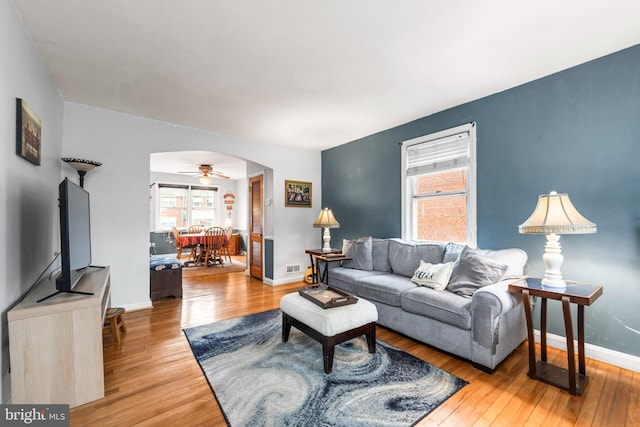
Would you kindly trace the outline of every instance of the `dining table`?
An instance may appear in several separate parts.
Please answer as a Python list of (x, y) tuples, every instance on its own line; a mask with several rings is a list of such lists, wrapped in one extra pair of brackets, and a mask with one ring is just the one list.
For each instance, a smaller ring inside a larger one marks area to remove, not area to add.
[[(187, 233), (178, 235), (178, 245), (184, 248), (199, 247), (200, 249), (204, 247), (206, 234), (203, 232), (199, 233)], [(198, 252), (196, 250), (195, 259), (191, 259), (191, 258), (184, 263), (184, 267), (197, 266), (198, 264)], [(228, 245), (228, 238), (226, 236), (221, 236), (225, 239), (222, 246)], [(224, 262), (222, 258), (218, 259), (221, 265)]]

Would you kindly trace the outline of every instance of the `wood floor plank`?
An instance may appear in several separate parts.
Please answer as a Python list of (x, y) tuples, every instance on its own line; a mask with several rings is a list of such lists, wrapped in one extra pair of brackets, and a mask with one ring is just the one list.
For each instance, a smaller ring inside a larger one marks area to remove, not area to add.
[[(280, 298), (287, 293), (297, 291), (303, 282), (279, 286), (268, 286), (241, 273), (216, 274), (183, 279), (183, 299), (170, 298), (155, 302), (152, 309), (127, 312), (124, 316), (128, 329), (118, 346), (108, 334), (103, 337), (106, 394), (104, 398), (72, 409), (70, 413), (70, 426), (205, 426), (225, 426), (224, 416), (191, 350), (183, 332), (185, 328), (278, 308)], [(419, 422), (417, 426), (510, 426), (514, 425), (579, 426), (640, 425), (640, 374), (594, 361), (587, 360), (587, 372), (591, 381), (582, 396), (576, 397), (549, 385), (528, 378), (528, 347), (524, 342), (491, 374), (475, 369), (469, 362), (452, 356), (383, 327), (378, 327), (378, 338), (469, 382), (466, 386)], [(567, 353), (550, 348), (549, 359), (560, 363)]]

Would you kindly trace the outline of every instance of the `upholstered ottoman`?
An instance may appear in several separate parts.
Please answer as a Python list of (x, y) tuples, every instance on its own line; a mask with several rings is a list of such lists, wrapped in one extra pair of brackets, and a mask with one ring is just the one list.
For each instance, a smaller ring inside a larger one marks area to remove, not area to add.
[(178, 298), (182, 298), (182, 273), (183, 263), (173, 256), (162, 255), (150, 256), (150, 297), (152, 301), (171, 296)]
[(360, 299), (354, 304), (324, 309), (296, 293), (291, 293), (281, 297), (280, 306), (283, 315), (282, 342), (288, 342), (291, 325), (322, 344), (323, 352), (324, 372), (328, 374), (332, 372), (334, 349), (336, 345), (362, 335), (366, 335), (369, 352), (375, 354), (376, 338), (376, 325), (378, 314), (375, 305), (366, 300)]

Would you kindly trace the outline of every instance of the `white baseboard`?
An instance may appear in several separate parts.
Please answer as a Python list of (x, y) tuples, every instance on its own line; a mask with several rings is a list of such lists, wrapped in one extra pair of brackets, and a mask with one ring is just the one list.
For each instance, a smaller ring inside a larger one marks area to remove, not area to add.
[(133, 304), (123, 305), (123, 308), (127, 311), (132, 311), (145, 309), (152, 308), (153, 306), (151, 300), (148, 300), (148, 301), (140, 303)]
[(304, 281), (304, 274), (300, 274), (302, 275), (292, 275), (285, 278), (276, 280), (270, 279), (263, 279), (263, 282), (268, 285), (273, 286), (277, 286), (291, 283), (300, 282)]
[[(635, 356), (613, 350), (587, 343), (585, 343), (585, 357), (589, 358), (613, 365), (618, 367), (636, 372), (640, 372), (640, 357)], [(564, 351), (567, 351), (566, 338), (558, 335), (547, 333), (547, 345)], [(536, 342), (540, 343), (540, 331), (536, 329), (534, 331)], [(574, 348), (577, 348), (577, 341), (574, 340)]]

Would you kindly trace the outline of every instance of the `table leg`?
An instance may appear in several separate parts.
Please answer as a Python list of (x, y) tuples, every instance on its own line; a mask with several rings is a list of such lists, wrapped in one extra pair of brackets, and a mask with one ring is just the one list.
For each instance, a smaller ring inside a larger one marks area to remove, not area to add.
[(324, 263), (324, 267), (321, 282), (324, 283), (326, 285), (328, 285), (328, 266), (329, 262), (325, 261)]
[(541, 361), (547, 362), (547, 299), (542, 297), (541, 306), (541, 335), (540, 339), (541, 345)]
[(315, 283), (318, 284), (322, 283), (323, 281), (320, 271), (320, 261), (317, 257), (315, 260), (316, 279)]
[(529, 292), (526, 288), (522, 293), (523, 303), (525, 314), (527, 328), (529, 353), (529, 371), (528, 376), (535, 379), (536, 377), (535, 336), (534, 336), (532, 314)]
[(576, 376), (575, 355), (573, 337), (573, 331), (570, 308), (570, 301), (569, 297), (565, 296), (562, 299), (562, 303), (564, 318), (566, 338), (567, 345), (568, 363), (569, 387), (569, 392), (573, 395), (577, 395), (576, 380)]
[(317, 270), (314, 270), (314, 258), (312, 254), (309, 254), (310, 258), (310, 265), (312, 269), (312, 284), (317, 284), (318, 282), (317, 274)]
[(578, 329), (578, 353), (579, 369), (579, 373), (586, 376), (585, 357), (585, 348), (584, 325), (584, 305), (578, 305), (578, 315), (577, 319), (578, 323), (577, 327)]

